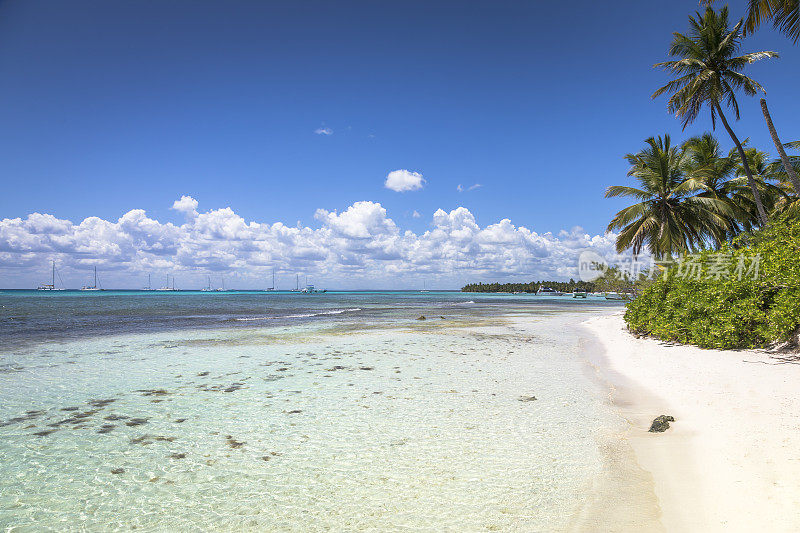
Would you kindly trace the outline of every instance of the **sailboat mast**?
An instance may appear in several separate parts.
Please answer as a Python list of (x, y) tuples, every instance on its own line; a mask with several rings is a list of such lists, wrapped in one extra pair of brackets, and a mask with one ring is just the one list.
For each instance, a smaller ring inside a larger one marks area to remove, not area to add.
[(94, 288), (97, 288), (97, 268), (95, 264), (94, 271)]
[(55, 262), (53, 259), (52, 264), (52, 286), (54, 289), (55, 283), (54, 285), (55, 275)]

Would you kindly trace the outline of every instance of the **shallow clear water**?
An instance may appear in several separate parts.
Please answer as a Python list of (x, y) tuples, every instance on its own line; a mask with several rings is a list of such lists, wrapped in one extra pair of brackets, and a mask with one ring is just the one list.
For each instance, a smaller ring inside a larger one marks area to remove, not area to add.
[[(122, 319), (149, 307), (122, 294), (113, 302), (94, 300), (88, 303), (117, 309), (96, 320), (107, 327), (81, 339), (73, 324), (57, 343), (52, 332), (26, 339), (19, 331), (1, 333), (10, 339), (0, 359), (0, 528), (88, 528), (316, 530), (320, 529), (531, 530), (563, 530), (586, 496), (593, 478), (603, 470), (600, 436), (619, 425), (588, 376), (575, 323), (582, 317), (608, 310), (603, 304), (477, 297), (473, 295), (395, 295), (322, 295), (328, 300), (298, 301), (299, 295), (285, 296), (282, 305), (254, 304), (249, 295), (231, 295), (229, 303), (174, 300), (177, 326), (140, 329), (141, 322)], [(74, 295), (59, 309), (54, 298), (44, 303), (76, 324), (81, 295)], [(17, 315), (27, 305), (28, 324), (44, 315), (31, 295), (24, 304), (0, 300)], [(196, 312), (202, 305), (227, 306), (227, 313)], [(203, 326), (188, 329), (182, 321), (191, 312)], [(253, 311), (284, 318), (244, 321), (236, 318), (255, 318)], [(225, 314), (219, 323), (207, 317)]]

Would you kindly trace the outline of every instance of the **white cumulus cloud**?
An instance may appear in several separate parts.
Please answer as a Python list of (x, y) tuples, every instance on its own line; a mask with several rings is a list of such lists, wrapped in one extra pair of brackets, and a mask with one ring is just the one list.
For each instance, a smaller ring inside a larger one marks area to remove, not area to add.
[(197, 200), (196, 200), (190, 196), (183, 195), (180, 199), (175, 201), (172, 206), (172, 209), (183, 213), (187, 215), (193, 215), (197, 214), (196, 210), (199, 204)]
[(390, 172), (387, 176), (385, 182), (385, 187), (396, 192), (402, 192), (418, 190), (422, 188), (425, 181), (423, 178), (422, 174), (402, 169), (401, 169)]
[(329, 136), (333, 134), (333, 130), (327, 127), (319, 127), (321, 128), (317, 128), (314, 132), (315, 134)]

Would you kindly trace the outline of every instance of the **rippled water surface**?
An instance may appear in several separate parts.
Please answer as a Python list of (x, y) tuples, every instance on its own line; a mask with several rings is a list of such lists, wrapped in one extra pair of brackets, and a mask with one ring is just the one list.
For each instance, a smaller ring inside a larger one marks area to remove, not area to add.
[(3, 323), (0, 368), (0, 524), (3, 529), (200, 529), (313, 530), (557, 530), (565, 527), (603, 467), (598, 436), (620, 424), (587, 375), (579, 331), (572, 325), (592, 314), (610, 310), (604, 302), (428, 293), (289, 295), (261, 294), (201, 295), (49, 294), (2, 294)]

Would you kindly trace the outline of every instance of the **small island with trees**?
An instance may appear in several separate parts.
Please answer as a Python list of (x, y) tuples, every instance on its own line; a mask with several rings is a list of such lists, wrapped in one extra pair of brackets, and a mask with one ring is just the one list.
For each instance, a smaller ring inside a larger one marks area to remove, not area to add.
[(464, 292), (487, 293), (535, 293), (544, 287), (552, 289), (556, 291), (567, 293), (580, 292), (594, 292), (598, 289), (596, 284), (592, 282), (578, 281), (571, 279), (567, 282), (561, 281), (533, 281), (525, 283), (474, 283), (465, 285), (460, 291)]

